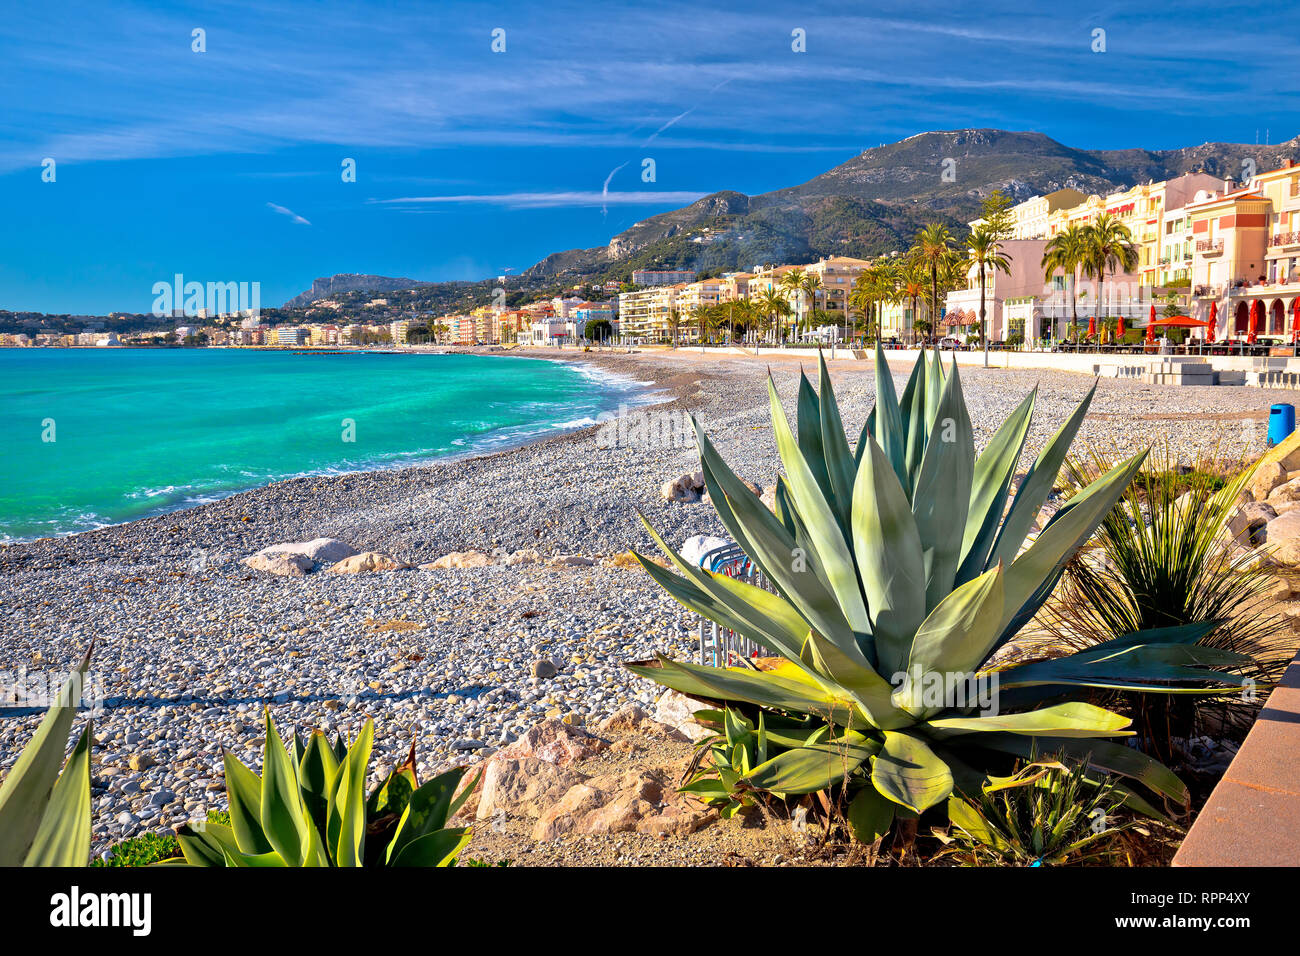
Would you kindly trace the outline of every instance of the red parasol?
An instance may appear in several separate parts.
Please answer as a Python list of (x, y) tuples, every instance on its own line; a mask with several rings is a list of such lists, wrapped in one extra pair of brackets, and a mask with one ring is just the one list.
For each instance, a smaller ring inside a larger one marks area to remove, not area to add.
[(1086, 335), (1090, 338), (1096, 336), (1096, 317), (1090, 315), (1088, 329)]
[(1118, 317), (1116, 329), (1116, 336), (1117, 340), (1123, 337), (1126, 333), (1126, 331), (1123, 317), (1122, 315)]
[(1155, 306), (1153, 303), (1150, 308), (1149, 321), (1150, 323), (1154, 323), (1156, 320), (1156, 311)]
[(1146, 332), (1145, 341), (1149, 344), (1155, 343), (1155, 325), (1154, 321), (1149, 322), (1146, 328)]
[(1296, 298), (1293, 303), (1293, 330), (1292, 334), (1293, 344), (1300, 340), (1300, 297)]
[(1209, 316), (1207, 334), (1207, 342), (1212, 343), (1215, 341), (1215, 331), (1217, 323), (1217, 301), (1212, 301)]
[(1256, 344), (1257, 338), (1258, 327), (1262, 316), (1262, 300), (1254, 300), (1252, 303), (1246, 343), (1252, 345)]
[(1204, 320), (1200, 320), (1184, 315), (1176, 315), (1155, 320), (1150, 323), (1151, 326), (1162, 327), (1199, 328), (1208, 326), (1210, 324)]

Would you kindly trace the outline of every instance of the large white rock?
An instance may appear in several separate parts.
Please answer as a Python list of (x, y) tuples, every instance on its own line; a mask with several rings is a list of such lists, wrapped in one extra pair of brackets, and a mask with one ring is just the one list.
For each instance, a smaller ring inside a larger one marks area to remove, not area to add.
[(304, 557), (313, 564), (333, 564), (360, 553), (355, 549), (340, 540), (324, 537), (304, 542), (291, 542), (272, 545), (259, 551), (258, 554), (269, 557), (279, 555), (298, 555)]
[(1269, 555), (1274, 563), (1290, 566), (1300, 566), (1300, 510), (1291, 510), (1267, 522), (1263, 530), (1264, 540), (1268, 548)]
[(270, 555), (259, 553), (243, 559), (241, 563), (254, 570), (285, 576), (303, 576), (312, 570), (313, 565), (310, 559), (303, 555), (282, 553)]

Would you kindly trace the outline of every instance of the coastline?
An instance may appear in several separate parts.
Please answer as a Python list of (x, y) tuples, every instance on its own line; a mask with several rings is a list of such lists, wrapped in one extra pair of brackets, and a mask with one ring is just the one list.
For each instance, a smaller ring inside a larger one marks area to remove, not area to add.
[[(592, 724), (633, 702), (651, 711), (658, 691), (622, 666), (661, 653), (690, 659), (696, 641), (680, 608), (638, 567), (609, 559), (630, 549), (655, 553), (639, 512), (676, 547), (689, 535), (723, 533), (710, 504), (665, 502), (659, 486), (699, 465), (688, 430), (629, 432), (629, 441), (602, 441), (601, 426), (590, 426), (507, 449), (400, 469), (289, 479), (187, 509), (87, 532), (0, 547), (0, 673), (61, 673), (94, 642), (92, 675), (103, 692), (103, 712), (94, 715), (95, 847), (225, 806), (220, 773), (223, 746), (255, 769), (260, 763), (261, 710), (267, 706), (284, 733), (318, 727), (352, 737), (368, 716), (376, 721), (376, 766), (400, 757), (415, 739), (421, 776), (453, 763), (477, 763), (549, 713)], [(768, 487), (780, 470), (770, 430), (766, 363), (681, 354), (576, 353), (533, 356), (586, 363), (656, 385), (665, 401), (628, 414), (680, 426), (687, 410), (696, 416), (739, 477)], [(1121, 443), (1145, 441), (1157, 416), (1178, 450), (1213, 444), (1205, 418), (1219, 417), (1229, 439), (1262, 443), (1270, 394), (1218, 388), (1181, 388), (1178, 413), (1167, 413), (1168, 393), (1128, 381), (1103, 380), (1083, 430), (1084, 440)], [(962, 369), (978, 445), (1034, 386), (1040, 394), (1025, 454), (1035, 454), (1089, 389), (1089, 380), (1075, 373)], [(271, 544), (328, 537), (417, 566), (456, 551), (478, 550), (496, 559), (490, 566), (283, 577), (252, 571), (239, 560)], [(854, 439), (875, 400), (871, 363), (841, 361), (830, 369), (848, 431)], [(41, 715), (0, 709), (0, 770), (11, 766)], [(793, 410), (798, 362), (771, 362), (771, 373), (788, 412)], [(535, 677), (532, 666), (543, 659), (556, 665), (553, 678)], [(535, 551), (537, 559), (508, 567), (503, 558)], [(906, 369), (892, 368), (900, 388)]]
[[(119, 521), (106, 521), (96, 526), (31, 537), (0, 539), (0, 552), (7, 547), (92, 533), (191, 510), (273, 486), (301, 479), (313, 479), (372, 474), (453, 463), (462, 460), (507, 452), (531, 444), (546, 441), (599, 425), (613, 410), (600, 412), (596, 422), (560, 422), (527, 426), (530, 430), (518, 435), (508, 435), (509, 428), (468, 440), (465, 449), (426, 457), (405, 459), (382, 464), (374, 462), (358, 467), (329, 467), (296, 474), (287, 474), (269, 481), (223, 491), (195, 491), (195, 497), (160, 506), (155, 510)], [(586, 376), (596, 389), (611, 384), (627, 393), (628, 401), (618, 407), (643, 408), (671, 401), (672, 397), (660, 398), (660, 391), (654, 382), (639, 381), (619, 372)], [(466, 354), (478, 357), (512, 357), (506, 354), (485, 350), (469, 350), (462, 352), (418, 348), (407, 350), (391, 350), (383, 354), (401, 355)], [(548, 361), (584, 369), (600, 370), (596, 363), (571, 359), (557, 359), (552, 356), (514, 354), (513, 358)]]

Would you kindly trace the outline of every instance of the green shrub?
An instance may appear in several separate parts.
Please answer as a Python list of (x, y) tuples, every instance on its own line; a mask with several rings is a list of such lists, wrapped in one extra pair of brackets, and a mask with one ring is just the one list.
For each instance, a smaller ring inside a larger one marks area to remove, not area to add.
[(337, 737), (331, 744), (322, 731), (313, 732), (304, 746), (295, 733), (292, 756), (283, 743), (267, 711), (262, 777), (258, 776), (228, 753), (225, 757), (225, 777), (229, 801), (230, 825), (210, 823), (201, 827), (181, 826), (177, 834), (184, 860), (173, 861), (198, 866), (331, 866), (362, 867), (451, 866), (470, 839), (470, 828), (447, 828), (446, 824), (473, 792), (477, 779), (455, 796), (465, 770), (457, 767), (421, 785), (416, 778), (414, 744), (407, 760), (367, 796), (364, 790), (375, 729), (368, 719), (356, 741), (349, 748)]
[[(771, 670), (708, 667), (667, 659), (630, 666), (634, 672), (692, 697), (763, 710), (769, 739), (779, 722), (806, 721), (814, 730), (786, 732), (782, 750), (740, 776), (736, 788), (765, 790), (781, 797), (835, 789), (857, 838), (872, 843), (899, 822), (904, 843), (919, 813), (944, 804), (953, 792), (973, 794), (995, 773), (1035, 751), (1057, 753), (1136, 780), (1151, 793), (1183, 806), (1188, 789), (1169, 769), (1131, 748), (1103, 738), (1126, 736), (1129, 719), (1078, 699), (1093, 688), (1120, 685), (1157, 693), (1240, 682), (1210, 669), (1193, 642), (1214, 623), (1124, 634), (1088, 652), (1013, 667), (994, 661), (1051, 594), (1068, 559), (1091, 537), (1143, 463), (1145, 453), (1121, 463), (1069, 500), (1028, 547), (1023, 547), (1091, 400), (1091, 392), (1043, 449), (1012, 500), (1008, 493), (1031, 423), (1036, 393), (1028, 396), (977, 456), (955, 361), (948, 373), (922, 353), (900, 401), (882, 349), (876, 348), (876, 405), (859, 437), (856, 453), (849, 447), (824, 361), (820, 363), (820, 396), (801, 375), (795, 434), (769, 377), (773, 429), (786, 476), (777, 483), (775, 515), (732, 473), (696, 423), (705, 486), (722, 523), (778, 593), (701, 569), (681, 558), (646, 521), (646, 528), (680, 574), (637, 555), (647, 573), (684, 606), (785, 658)], [(1135, 790), (1117, 786), (1127, 804), (1157, 815), (1159, 811)], [(997, 691), (991, 708), (980, 690), (990, 685)]]
[(1056, 760), (1036, 760), (1006, 778), (989, 781), (974, 799), (949, 798), (948, 809), (950, 828), (935, 834), (949, 848), (942, 854), (966, 865), (1033, 866), (1114, 862), (1120, 851), (1115, 839), (1120, 833), (1137, 828), (1133, 821), (1117, 822), (1124, 801), (1111, 779), (1087, 780), (1088, 767), (1083, 761), (1070, 767)]

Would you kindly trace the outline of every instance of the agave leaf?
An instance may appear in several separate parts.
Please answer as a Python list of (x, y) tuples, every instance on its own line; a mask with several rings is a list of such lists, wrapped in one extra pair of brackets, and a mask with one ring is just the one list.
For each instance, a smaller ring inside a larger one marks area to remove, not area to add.
[(856, 840), (869, 846), (886, 835), (892, 825), (898, 805), (885, 797), (871, 785), (860, 788), (851, 801), (846, 814), (846, 820)]
[(884, 731), (884, 746), (873, 762), (871, 777), (873, 785), (884, 796), (907, 809), (918, 814), (946, 799), (953, 790), (953, 777), (947, 765), (920, 737), (905, 731)]
[(875, 435), (875, 425), (876, 413), (874, 405), (859, 435), (859, 439), (854, 451), (855, 465), (860, 466), (861, 460), (865, 450), (867, 439)]
[(920, 466), (915, 475), (915, 492), (912, 496), (912, 509), (921, 544), (926, 585), (926, 611), (932, 610), (952, 591), (963, 546), (963, 531), (967, 526), (975, 457), (973, 433), (955, 368), (945, 385)]
[(913, 634), (925, 616), (925, 583), (920, 539), (906, 496), (882, 449), (873, 439), (869, 439), (869, 448), (862, 461), (855, 484), (853, 516), (853, 535), (855, 555), (869, 610), (879, 673), (890, 674), (900, 670), (908, 652)]
[[(706, 571), (685, 561), (655, 530), (642, 515), (642, 520), (655, 543), (700, 593), (687, 595), (693, 602), (687, 606), (719, 624), (780, 653), (792, 660), (797, 660), (808, 623), (791, 604), (778, 595), (734, 578)], [(672, 576), (664, 569), (633, 552), (650, 576), (675, 597), (682, 589), (674, 583), (671, 587), (664, 579)]]
[(849, 546), (839, 520), (823, 492), (811, 467), (790, 430), (773, 380), (769, 375), (768, 386), (775, 439), (798, 517), (806, 527), (814, 550), (843, 616), (854, 631), (864, 632), (871, 630)]
[(64, 756), (90, 657), (89, 649), (39, 724), (36, 731), (0, 785), (0, 866), (19, 866), (26, 857), (41, 825), (49, 797), (64, 763)]
[(942, 740), (957, 734), (1003, 732), (1034, 736), (1085, 737), (1132, 735), (1122, 730), (1130, 725), (1130, 719), (1093, 705), (1081, 702), (1069, 702), (1022, 713), (969, 717), (949, 717), (930, 720), (924, 726)]
[(926, 384), (927, 380), (926, 351), (923, 347), (918, 356), (900, 401), (900, 416), (906, 432), (905, 461), (908, 477), (907, 488), (914, 489), (925, 451), (929, 433), (930, 420), (927, 416)]
[(828, 500), (832, 498), (832, 486), (826, 463), (818, 398), (805, 374), (801, 368), (797, 393), (796, 420), (798, 434), (797, 445), (817, 485)]
[(877, 342), (875, 360), (875, 381), (876, 389), (875, 426), (873, 433), (877, 443), (883, 451), (901, 487), (910, 492), (905, 460), (907, 436), (902, 421), (901, 412), (893, 379), (881, 345)]
[(191, 866), (202, 867), (221, 867), (226, 865), (225, 858), (226, 853), (236, 854), (240, 852), (233, 830), (226, 825), (207, 822), (203, 822), (200, 829), (196, 829), (189, 824), (182, 825), (177, 831), (176, 835), (185, 863)]
[(1071, 415), (1045, 446), (1029, 469), (1002, 524), (990, 560), (1009, 563), (1016, 558), (1032, 525), (1051, 491), (1064, 460), (1089, 408), (1097, 387), (1095, 380), (1093, 386)]
[(820, 393), (819, 398), (821, 441), (825, 457), (825, 468), (829, 476), (829, 489), (826, 496), (838, 520), (842, 535), (847, 539), (851, 523), (852, 494), (857, 465), (849, 446), (824, 358), (819, 352)]
[(996, 828), (991, 826), (974, 805), (954, 795), (948, 799), (948, 815), (952, 824), (958, 827), (980, 843), (1005, 853), (1012, 851), (1012, 846)]
[[(455, 768), (431, 779), (413, 793), (386, 851), (386, 858), (391, 866), (409, 845), (442, 829), (451, 815), (455, 812), (452, 808), (457, 788), (464, 774), (463, 768)], [(462, 795), (467, 798), (477, 784), (476, 778)]]
[(238, 849), (242, 854), (256, 855), (268, 853), (273, 849), (264, 832), (260, 818), (262, 781), (248, 768), (227, 751), (224, 755), (225, 777), (231, 825)]
[(24, 861), (24, 866), (47, 867), (85, 867), (89, 856), (91, 839), (91, 814), (89, 758), (91, 727), (88, 723), (53, 787), (39, 827)]
[(769, 672), (717, 668), (672, 661), (660, 655), (657, 666), (638, 664), (625, 665), (635, 673), (689, 696), (726, 701), (743, 701), (797, 714), (814, 714), (840, 725), (861, 729), (869, 728), (870, 724), (852, 700), (846, 697), (841, 699), (811, 685)]
[(782, 477), (778, 476), (776, 480), (776, 489), (774, 497), (775, 513), (779, 520), (791, 537), (795, 536), (795, 527), (793, 519), (793, 506), (790, 500), (788, 489)]
[(1122, 494), (1148, 454), (1144, 451), (1117, 465), (1080, 492), (1056, 514), (1031, 546), (1013, 562), (1005, 576), (1006, 600), (1005, 622), (999, 646), (1009, 640), (1033, 615), (1052, 590), (1065, 563), (1092, 534)]
[(987, 563), (995, 541), (1006, 504), (1009, 489), (1032, 420), (1037, 392), (1036, 387), (1003, 423), (975, 462), (970, 495), (969, 516), (965, 524), (961, 550), (961, 560), (956, 579), (960, 583), (971, 579), (987, 569)]
[(743, 780), (755, 788), (787, 794), (804, 794), (823, 790), (838, 782), (879, 751), (880, 743), (858, 733), (850, 732), (843, 737), (817, 745), (788, 750), (755, 767)]
[(373, 742), (374, 724), (368, 718), (357, 738), (348, 749), (336, 775), (338, 785), (329, 803), (327, 840), (334, 850), (332, 857), (338, 867), (354, 867), (363, 865), (366, 818), (364, 784)]
[(998, 566), (951, 592), (921, 623), (912, 642), (906, 668), (909, 679), (892, 697), (895, 705), (916, 716), (929, 717), (943, 708), (923, 706), (924, 676), (931, 673), (971, 675), (978, 670), (998, 636), (1004, 609), (1003, 570)]
[(470, 841), (472, 836), (471, 828), (457, 828), (440, 830), (426, 834), (405, 845), (402, 849), (391, 861), (390, 865), (396, 867), (445, 867), (453, 864), (459, 854)]
[(796, 607), (805, 619), (820, 632), (842, 647), (856, 642), (853, 632), (832, 593), (807, 569), (797, 570), (796, 542), (781, 523), (746, 486), (739, 481), (717, 454), (710, 441), (696, 421), (695, 425), (705, 483), (719, 516), (728, 531), (749, 557), (757, 563), (781, 594)]
[(324, 733), (318, 730), (310, 734), (299, 761), (298, 770), (300, 792), (309, 818), (322, 836), (326, 833), (326, 826), (329, 794), (328, 789), (329, 781), (337, 769), (337, 761)]
[(943, 367), (939, 349), (935, 348), (932, 352), (926, 383), (926, 422), (932, 424), (936, 418), (946, 379)]
[(1166, 797), (1181, 805), (1186, 805), (1190, 799), (1186, 786), (1170, 769), (1139, 751), (1127, 746), (1100, 739), (1079, 739), (1059, 737), (1045, 737), (1031, 738), (1013, 734), (982, 734), (975, 738), (971, 738), (970, 743), (1027, 758), (1043, 754), (1060, 754), (1078, 760), (1086, 760), (1095, 768), (1135, 779), (1153, 791)]
[(269, 714), (269, 708), (265, 714), (265, 738), (260, 807), (260, 816), (264, 834), (274, 850), (290, 865), (301, 865), (304, 860), (309, 828), (306, 811), (299, 794), (296, 769)]
[(874, 671), (861, 655), (850, 656), (813, 631), (809, 631), (807, 640), (813, 663), (819, 673), (824, 674), (853, 698), (874, 726), (891, 729), (913, 723), (912, 719), (891, 701), (893, 687)]

